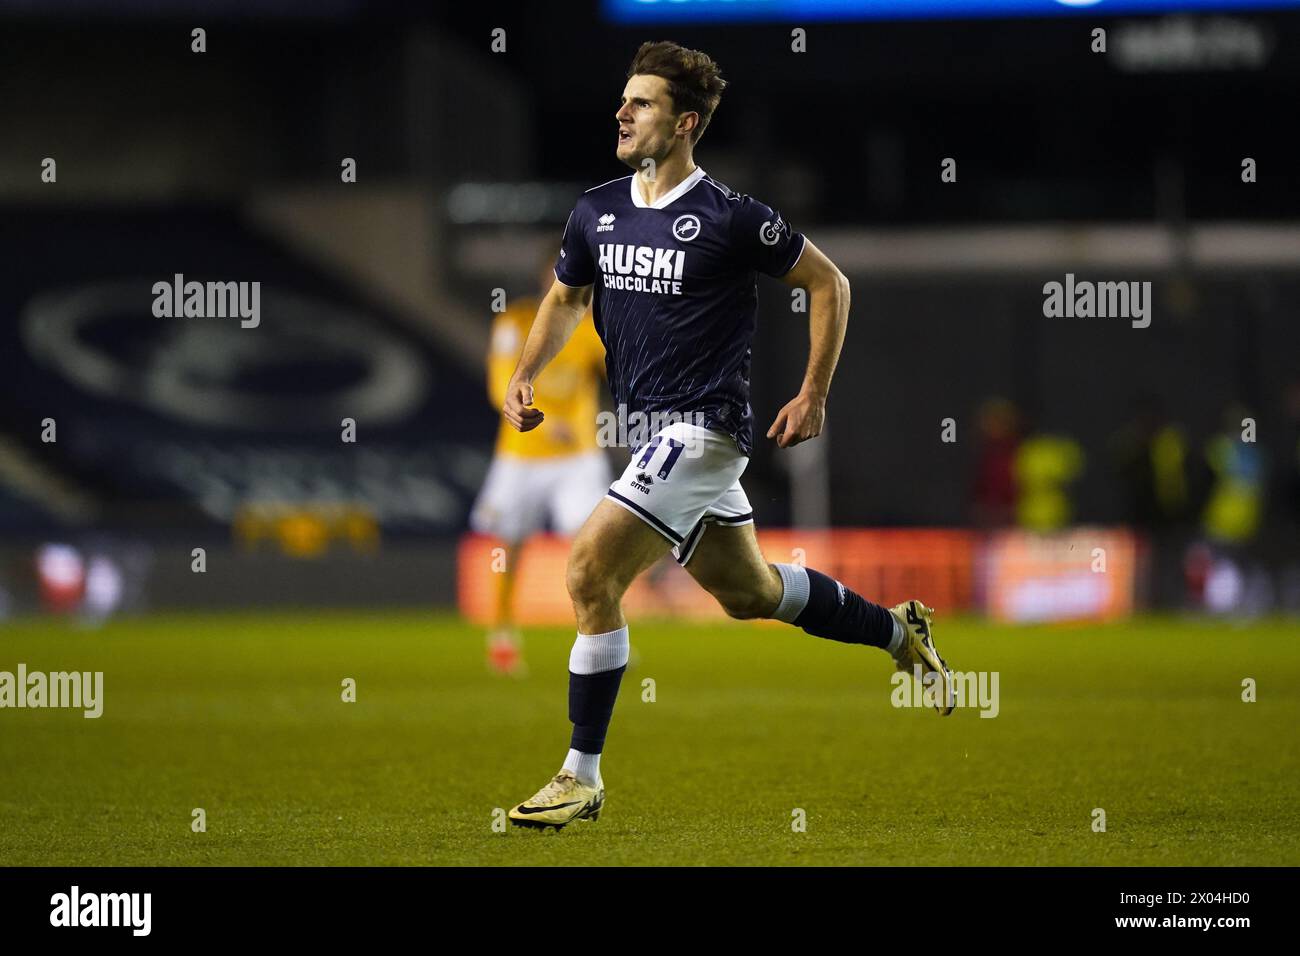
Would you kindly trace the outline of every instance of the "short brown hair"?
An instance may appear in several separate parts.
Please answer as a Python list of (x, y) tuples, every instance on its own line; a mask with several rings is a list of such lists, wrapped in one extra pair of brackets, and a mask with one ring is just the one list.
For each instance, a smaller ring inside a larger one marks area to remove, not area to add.
[(727, 84), (722, 78), (719, 65), (703, 52), (687, 49), (671, 41), (647, 41), (640, 46), (634, 57), (627, 75), (629, 79), (636, 74), (660, 76), (667, 81), (669, 94), (675, 110), (680, 113), (695, 112), (699, 115), (699, 122), (692, 134), (691, 143), (696, 143), (709, 123)]

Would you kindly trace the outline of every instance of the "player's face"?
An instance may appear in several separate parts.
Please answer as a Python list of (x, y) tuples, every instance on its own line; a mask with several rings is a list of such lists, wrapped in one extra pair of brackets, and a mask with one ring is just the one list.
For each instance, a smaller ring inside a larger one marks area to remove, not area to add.
[(666, 79), (650, 75), (633, 75), (626, 84), (616, 116), (618, 127), (616, 154), (621, 161), (636, 169), (646, 157), (658, 162), (662, 161), (674, 147), (675, 141), (682, 138), (673, 136), (679, 117), (673, 112)]

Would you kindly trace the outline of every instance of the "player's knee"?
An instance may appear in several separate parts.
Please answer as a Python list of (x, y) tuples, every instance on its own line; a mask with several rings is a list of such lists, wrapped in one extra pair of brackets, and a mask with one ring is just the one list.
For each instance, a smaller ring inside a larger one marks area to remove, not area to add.
[(605, 604), (612, 600), (617, 601), (618, 595), (614, 594), (608, 574), (602, 573), (602, 569), (594, 554), (576, 545), (571, 551), (566, 568), (566, 585), (570, 598), (576, 606), (589, 606)]

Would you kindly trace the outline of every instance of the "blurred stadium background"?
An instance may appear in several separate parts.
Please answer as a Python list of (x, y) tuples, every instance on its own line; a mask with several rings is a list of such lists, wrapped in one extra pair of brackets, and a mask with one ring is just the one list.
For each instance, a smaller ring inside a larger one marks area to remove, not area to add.
[[(827, 4), (606, 2), (482, 9), (333, 2), (9, 2), (1, 3), (5, 116), (0, 228), (7, 266), (0, 331), (0, 613), (292, 605), (457, 606), (476, 619), (486, 612), (484, 542), (466, 539), (467, 514), (489, 461), (498, 419), (485, 397), (484, 368), (494, 289), (531, 296), (536, 266), (583, 188), (621, 174), (606, 141), (626, 62), (642, 38), (668, 36), (711, 52), (732, 82), (699, 156), (712, 176), (773, 203), (842, 266), (854, 284), (853, 316), (822, 439), (784, 456), (763, 442), (744, 477), (760, 525), (777, 551), (793, 545), (778, 529), (840, 529), (815, 543), (849, 583), (888, 602), (917, 589), (939, 604), (1014, 619), (1121, 616), (1145, 607), (1300, 611), (1300, 212), (1290, 120), (1300, 112), (1300, 14), (1295, 3), (1066, 3), (1044, 0), (941, 4)], [(777, 284), (767, 284), (755, 353), (753, 408), (764, 425), (797, 386), (806, 354), (806, 323)], [(178, 272), (197, 280), (261, 280), (265, 321), (255, 330), (230, 321), (154, 319), (150, 286)], [(1116, 319), (1044, 319), (1041, 286), (1068, 273), (1087, 279), (1154, 282), (1154, 321), (1143, 330)], [(568, 610), (549, 561), (523, 562), (523, 619), (563, 621)], [(695, 614), (714, 613), (670, 570), (644, 600)], [(807, 53), (789, 53), (791, 28), (810, 28)], [(189, 51), (194, 25), (208, 30), (207, 53)], [(1092, 27), (1108, 30), (1107, 53), (1090, 52)], [(958, 160), (956, 183), (939, 181), (944, 157)], [(342, 418), (356, 419), (358, 441), (340, 442)], [(1107, 573), (1092, 574), (1093, 547), (1106, 548)], [(1242, 183), (1243, 158), (1258, 162), (1258, 182)], [(207, 550), (207, 573), (191, 572), (195, 547)], [(341, 182), (343, 159), (356, 159), (356, 183)], [(42, 181), (44, 158), (57, 160), (57, 182)], [(491, 52), (493, 28), (505, 28), (505, 52)], [(907, 481), (879, 461), (909, 461)], [(1255, 443), (1241, 441), (1244, 417), (1255, 420)]]

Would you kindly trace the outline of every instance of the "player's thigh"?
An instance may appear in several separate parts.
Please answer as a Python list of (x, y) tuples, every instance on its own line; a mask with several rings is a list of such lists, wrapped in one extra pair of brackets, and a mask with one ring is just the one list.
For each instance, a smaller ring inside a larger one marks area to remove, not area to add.
[(671, 546), (668, 540), (639, 517), (607, 498), (602, 498), (573, 539), (566, 575), (570, 593), (575, 599), (613, 595), (620, 596), (639, 574), (668, 552)]
[(764, 558), (758, 542), (754, 523), (737, 525), (709, 524), (685, 567), (695, 580), (715, 597), (729, 612), (748, 617), (764, 616), (772, 611), (781, 598), (780, 578)]

